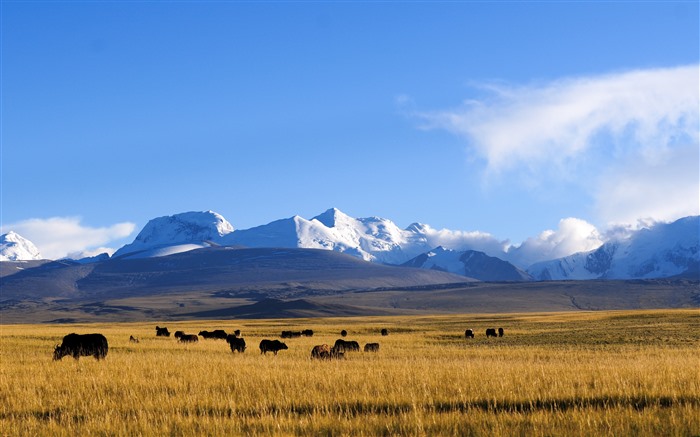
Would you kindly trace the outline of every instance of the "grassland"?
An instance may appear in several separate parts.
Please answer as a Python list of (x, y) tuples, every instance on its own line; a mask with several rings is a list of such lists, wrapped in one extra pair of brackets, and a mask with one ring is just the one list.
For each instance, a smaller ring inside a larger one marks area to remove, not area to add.
[[(0, 434), (5, 435), (508, 435), (700, 435), (700, 312), (696, 310), (660, 310), (530, 314), (214, 321), (63, 325), (0, 325)], [(104, 362), (88, 358), (52, 361), (53, 346), (69, 333), (101, 332), (109, 339), (110, 351)], [(196, 334), (201, 329), (240, 329), (249, 349), (243, 354), (233, 354), (223, 340), (208, 340), (190, 345), (178, 344), (174, 338), (155, 337), (155, 324)], [(313, 345), (335, 342), (341, 329), (348, 329), (348, 339), (381, 344), (379, 353), (348, 353), (346, 360), (316, 361), (308, 358)], [(315, 337), (286, 339), (289, 350), (263, 357), (256, 348), (261, 338), (276, 338), (283, 329), (314, 329)], [(486, 327), (504, 327), (505, 337), (487, 339), (484, 334)], [(466, 340), (462, 334), (467, 327), (476, 330), (476, 339)], [(130, 334), (141, 338), (139, 345), (128, 342)], [(388, 328), (389, 336), (379, 336), (380, 328)]]

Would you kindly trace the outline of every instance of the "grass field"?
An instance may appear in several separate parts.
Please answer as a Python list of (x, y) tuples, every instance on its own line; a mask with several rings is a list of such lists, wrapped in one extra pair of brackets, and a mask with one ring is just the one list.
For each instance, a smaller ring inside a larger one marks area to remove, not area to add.
[[(544, 435), (700, 435), (700, 310), (660, 310), (529, 314), (267, 320), (245, 320), (67, 325), (0, 325), (0, 434), (5, 435)], [(53, 346), (70, 333), (103, 333), (111, 345), (106, 359), (99, 362), (90, 357), (52, 362)], [(182, 345), (173, 338), (155, 337), (155, 325), (196, 334), (202, 329), (241, 330), (249, 348), (244, 354), (233, 354), (223, 340), (200, 340), (198, 344)], [(379, 353), (349, 352), (344, 360), (320, 361), (309, 359), (312, 346), (324, 343), (333, 344), (342, 328), (349, 332), (347, 340), (381, 343)], [(313, 329), (316, 335), (284, 340), (289, 347), (276, 356), (259, 354), (258, 344), (262, 338), (277, 338), (282, 330)], [(505, 337), (486, 339), (484, 332), (487, 327), (504, 327)], [(475, 329), (476, 339), (465, 340), (464, 329)], [(140, 338), (140, 344), (129, 343), (130, 334)], [(379, 336), (381, 327), (389, 329), (389, 336)]]

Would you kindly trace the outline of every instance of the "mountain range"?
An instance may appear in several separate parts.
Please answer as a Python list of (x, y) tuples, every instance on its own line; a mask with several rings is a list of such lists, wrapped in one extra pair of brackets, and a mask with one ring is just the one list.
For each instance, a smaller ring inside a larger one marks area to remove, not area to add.
[[(390, 220), (377, 217), (353, 218), (333, 208), (309, 220), (299, 216), (279, 220), (249, 229), (237, 230), (222, 216), (212, 211), (183, 213), (151, 219), (133, 241), (116, 251), (110, 259), (134, 259), (160, 257), (210, 247), (286, 248), (320, 249), (343, 253), (372, 263), (416, 267), (447, 272), (487, 281), (572, 280), (611, 279), (644, 279), (680, 276), (697, 278), (700, 261), (700, 222), (698, 216), (687, 217), (668, 224), (661, 223), (609, 241), (592, 251), (579, 253), (556, 259), (516, 266), (510, 260), (523, 258), (518, 247), (507, 247), (486, 234), (471, 232), (436, 230), (425, 224), (413, 223), (403, 230)], [(39, 259), (40, 255), (32, 243), (13, 233), (3, 235), (0, 241), (0, 260), (9, 261)], [(103, 262), (107, 254), (89, 259), (77, 260), (82, 263)]]
[(479, 235), (452, 233), (449, 238), (426, 225), (413, 224), (403, 230), (385, 218), (354, 219), (333, 208), (309, 220), (296, 216), (246, 230), (236, 230), (220, 215), (212, 211), (186, 213), (152, 219), (131, 242), (113, 254), (81, 259), (43, 260), (32, 243), (11, 232), (0, 239), (2, 293), (0, 297), (0, 313), (3, 323), (165, 320), (202, 318), (263, 317), (297, 317), (442, 313), (552, 311), (647, 308), (694, 308), (700, 306), (700, 290), (698, 286), (698, 217), (690, 217), (667, 224), (661, 224), (607, 242), (595, 250), (535, 264), (525, 269), (468, 244), (479, 240)]

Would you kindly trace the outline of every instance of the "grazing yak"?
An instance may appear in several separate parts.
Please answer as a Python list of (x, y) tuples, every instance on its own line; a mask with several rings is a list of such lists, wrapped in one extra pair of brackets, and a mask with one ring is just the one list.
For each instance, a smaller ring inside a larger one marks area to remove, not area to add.
[(259, 347), (262, 354), (266, 354), (268, 351), (273, 352), (275, 356), (279, 350), (287, 350), (288, 348), (286, 344), (277, 340), (271, 340), (263, 339), (260, 343)]
[(179, 341), (183, 343), (194, 343), (198, 342), (198, 336), (193, 334), (184, 334), (184, 333), (179, 337)]
[(360, 351), (360, 347), (358, 341), (346, 341), (338, 338), (334, 345), (334, 349), (339, 352), (354, 351)]
[(379, 350), (379, 344), (377, 343), (366, 343), (364, 347), (364, 352), (378, 352)]
[(199, 336), (201, 336), (205, 339), (222, 339), (226, 340), (228, 336), (228, 335), (224, 330), (220, 330), (208, 331), (204, 330), (199, 332)]
[(101, 334), (78, 334), (72, 333), (64, 336), (61, 345), (56, 345), (54, 351), (53, 360), (60, 360), (65, 356), (69, 355), (78, 360), (80, 356), (93, 356), (98, 360), (105, 358), (108, 352), (108, 343), (106, 338)]
[(156, 326), (156, 336), (159, 336), (170, 337), (170, 333), (167, 328), (168, 327), (164, 327), (162, 328), (158, 326)]
[(313, 334), (313, 330), (309, 329), (306, 329), (301, 331), (301, 335), (309, 337), (312, 337), (314, 333)]
[(174, 337), (179, 339), (181, 336), (185, 335), (184, 331), (178, 330), (173, 335)]
[(238, 352), (242, 353), (244, 352), (246, 348), (246, 344), (244, 339), (240, 338), (235, 335), (229, 335), (226, 340), (229, 344), (232, 352)]
[(465, 337), (468, 338), (473, 338), (475, 337), (474, 333), (472, 329), (466, 329), (465, 332)]
[(486, 337), (497, 337), (497, 333), (495, 328), (487, 328), (486, 331)]
[(302, 333), (301, 331), (282, 331), (280, 337), (283, 338), (296, 338), (301, 337)]
[(339, 350), (335, 347), (330, 347), (326, 344), (318, 345), (313, 348), (311, 354), (311, 359), (344, 359), (344, 352)]
[(322, 359), (331, 359), (331, 348), (327, 343), (322, 345), (318, 345), (313, 348), (311, 352), (311, 358)]
[(498, 330), (498, 337), (503, 337), (504, 333), (504, 329), (501, 327), (499, 327)]
[(385, 327), (384, 329), (381, 329), (381, 335), (384, 336), (388, 336), (388, 331)]
[(139, 343), (139, 339), (137, 337), (131, 336), (130, 337), (129, 341), (132, 343)]

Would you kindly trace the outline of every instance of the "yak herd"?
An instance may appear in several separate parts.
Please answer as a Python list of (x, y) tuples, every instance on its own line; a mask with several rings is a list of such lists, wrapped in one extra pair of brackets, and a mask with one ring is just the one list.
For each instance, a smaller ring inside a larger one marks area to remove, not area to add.
[[(55, 345), (53, 360), (59, 360), (68, 355), (77, 360), (81, 356), (92, 356), (98, 360), (106, 358), (108, 350), (108, 343), (103, 334), (78, 334), (72, 333), (63, 337), (62, 345)], [(201, 330), (198, 335), (187, 334), (183, 331), (176, 331), (173, 336), (181, 343), (197, 343), (200, 337), (204, 339), (219, 339), (226, 340), (232, 352), (244, 353), (246, 346), (246, 342), (240, 335), (240, 330), (235, 330), (231, 335), (220, 329), (211, 331)], [(356, 341), (347, 341), (339, 338), (332, 347), (327, 344), (318, 345), (314, 346), (311, 352), (311, 359), (339, 359), (344, 358), (346, 352), (360, 351), (360, 344)], [(286, 344), (278, 340), (263, 339), (259, 345), (260, 352), (264, 355), (271, 351), (275, 356), (279, 351), (289, 349)], [(309, 329), (299, 331), (282, 331), (280, 338), (295, 338), (303, 336), (311, 337), (314, 333)], [(486, 337), (503, 337), (504, 333), (503, 328), (488, 328), (485, 333)], [(170, 331), (165, 327), (156, 326), (156, 337), (170, 337)], [(364, 352), (379, 352), (379, 343), (367, 343), (364, 347)], [(467, 329), (464, 334), (467, 339), (476, 337), (472, 329)], [(128, 339), (132, 343), (139, 343), (139, 338), (132, 336)], [(388, 329), (382, 329), (380, 332), (383, 337), (388, 335)], [(341, 336), (346, 337), (348, 332), (342, 329)]]

